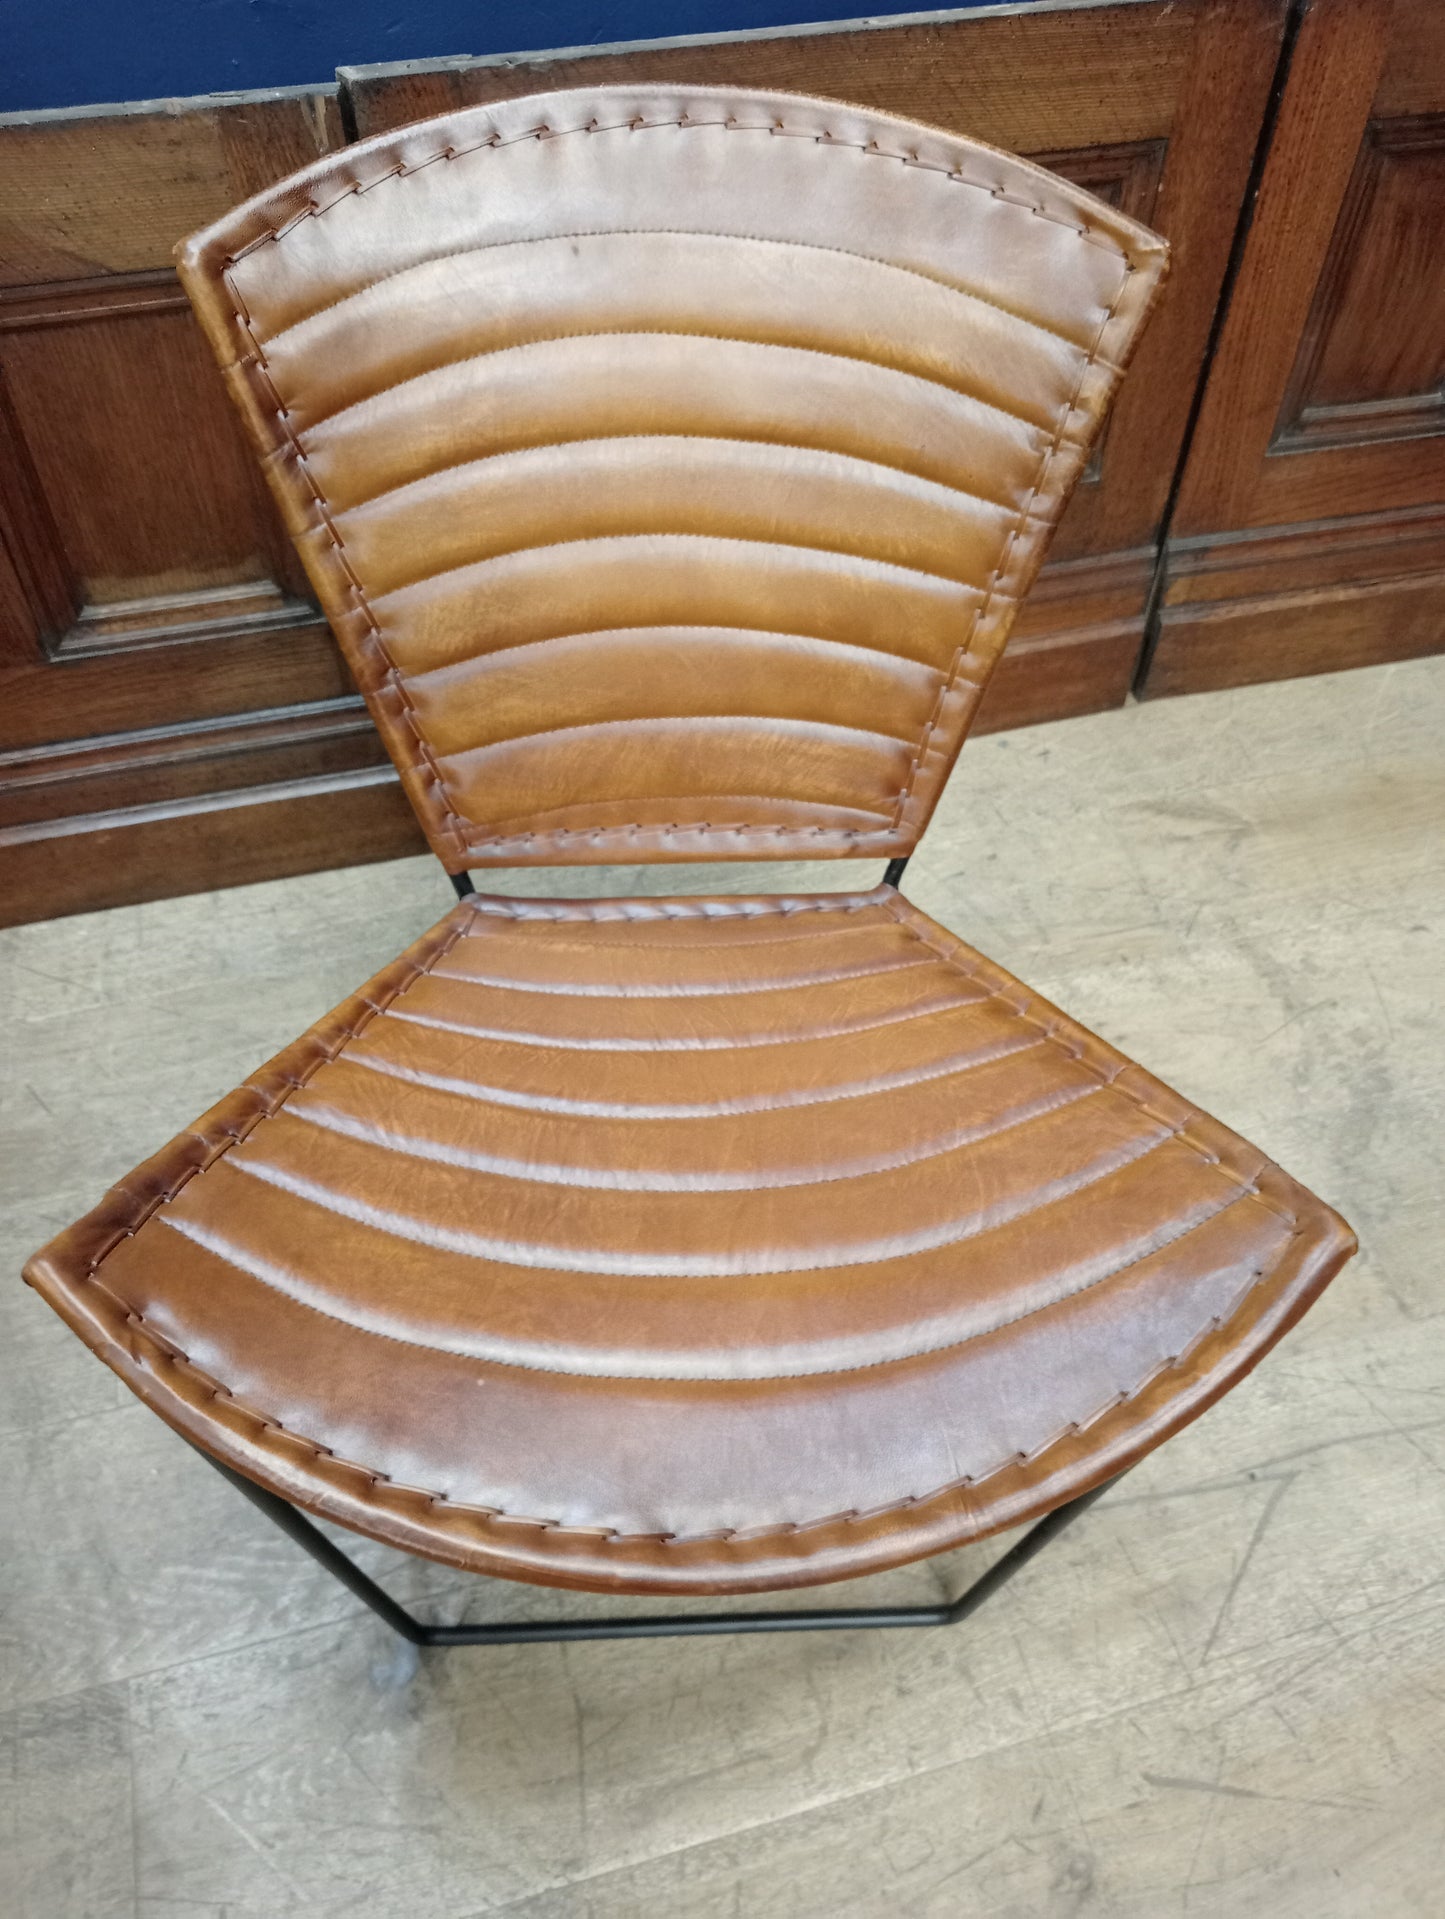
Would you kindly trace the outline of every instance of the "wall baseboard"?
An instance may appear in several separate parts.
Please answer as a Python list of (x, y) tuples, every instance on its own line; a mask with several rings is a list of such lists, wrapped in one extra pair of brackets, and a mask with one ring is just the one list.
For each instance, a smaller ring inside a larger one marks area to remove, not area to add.
[(1445, 506), (1422, 506), (1393, 512), (1170, 542), (1165, 557), (1157, 642), (1141, 692), (1144, 697), (1203, 691), (1285, 677), (1346, 669), (1445, 651)]

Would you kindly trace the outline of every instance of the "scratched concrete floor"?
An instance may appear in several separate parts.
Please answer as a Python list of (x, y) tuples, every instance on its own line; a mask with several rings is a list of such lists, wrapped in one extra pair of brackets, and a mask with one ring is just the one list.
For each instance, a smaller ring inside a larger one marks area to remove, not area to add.
[[(1352, 1218), (1367, 1251), (1254, 1378), (1142, 1468), (974, 1623), (956, 1632), (545, 1647), (430, 1655), (409, 1680), (380, 1629), (122, 1390), (18, 1281), (0, 1285), (0, 1910), (10, 1919), (529, 1919), (799, 1919), (816, 1914), (1433, 1919), (1445, 1909), (1445, 1332), (1440, 1115), (1445, 1098), (1445, 659), (1154, 705), (973, 743), (910, 879), (914, 898), (1268, 1149)], [(421, 860), (98, 915), (1, 934), (12, 1056), (4, 1097), (6, 1269), (445, 910), (449, 893)], [(366, 1560), (438, 1616), (544, 1613), (552, 1596), (474, 1582), (373, 1549)], [(517, 881), (516, 890), (688, 889), (696, 869)], [(872, 1594), (920, 1598), (981, 1564), (981, 1550), (869, 1583)], [(773, 869), (761, 884), (851, 884), (854, 869)]]

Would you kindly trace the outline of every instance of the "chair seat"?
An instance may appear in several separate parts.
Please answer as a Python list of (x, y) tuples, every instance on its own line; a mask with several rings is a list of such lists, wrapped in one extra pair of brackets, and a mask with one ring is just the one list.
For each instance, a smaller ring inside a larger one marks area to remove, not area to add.
[(401, 1547), (490, 1574), (606, 1591), (727, 1592), (815, 1584), (927, 1555), (1039, 1514), (1128, 1465), (1219, 1397), (1299, 1317), (1355, 1244), (1344, 1222), (1250, 1147), (883, 887), (860, 895), (564, 902), (468, 897), (402, 958), (127, 1180), (32, 1263), (28, 1275), (92, 1347), (177, 1429), (229, 1464), (305, 1507)]

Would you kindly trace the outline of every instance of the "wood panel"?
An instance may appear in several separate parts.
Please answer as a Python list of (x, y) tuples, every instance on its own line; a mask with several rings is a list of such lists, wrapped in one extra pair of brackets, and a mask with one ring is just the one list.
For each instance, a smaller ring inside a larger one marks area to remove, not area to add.
[(390, 763), (321, 776), (310, 770), (299, 778), (257, 786), (248, 775), (245, 784), (178, 798), (171, 790), (162, 802), (0, 828), (0, 870), (4, 875), (4, 923), (57, 916), (184, 893), (318, 871), (339, 864), (335, 850), (345, 837), (364, 846), (369, 860), (386, 860), (426, 849)]
[(1405, 657), (1445, 648), (1445, 173), (1445, 12), (1432, 0), (1314, 0), (1302, 21), (1238, 278), (1205, 390), (1168, 544), (1158, 640), (1144, 691), (1177, 692)]
[[(362, 856), (396, 851), (398, 826), (374, 792), (382, 756), (243, 439), (169, 262), (174, 242), (237, 201), (342, 141), (335, 89), (326, 87), (206, 100), (0, 117), (0, 921), (131, 899), (345, 858), (355, 831)], [(254, 788), (274, 797), (242, 805), (230, 796)], [(221, 824), (235, 839), (222, 858)]]
[(1113, 4), (999, 8), (984, 14), (913, 16), (907, 22), (815, 27), (526, 55), (342, 69), (340, 77), (360, 137), (465, 106), (571, 85), (650, 80), (742, 85), (807, 91), (913, 117), (1032, 155), (1163, 231), (1175, 243), (1175, 269), (1099, 451), (1061, 527), (1052, 556), (988, 697), (980, 723), (994, 728), (1106, 707), (1123, 701), (1136, 672), (1159, 535), (1284, 31), (1286, 0), (1113, 0)]
[[(125, 275), (119, 288), (102, 280), (0, 296), (0, 358), (14, 429), (28, 456), (27, 490), (48, 516), (50, 539), (29, 549), (51, 583), (43, 613), (37, 608), (36, 639), (49, 654), (102, 646), (113, 632), (186, 630), (222, 619), (300, 624), (312, 617), (285, 541), (262, 494), (254, 460), (238, 436), (201, 338), (171, 273)], [(68, 607), (70, 619), (57, 627), (52, 606)]]

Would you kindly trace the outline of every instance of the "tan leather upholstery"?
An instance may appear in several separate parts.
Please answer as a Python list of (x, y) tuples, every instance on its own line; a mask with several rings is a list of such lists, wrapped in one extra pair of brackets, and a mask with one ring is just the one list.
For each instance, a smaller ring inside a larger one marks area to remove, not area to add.
[[(473, 898), (35, 1257), (27, 1275), (94, 1350), (182, 1433), (288, 1499), (400, 1546), (498, 1575), (615, 1591), (737, 1591), (816, 1583), (920, 1557), (1041, 1513), (1117, 1471), (1209, 1405), (1296, 1320), (1354, 1247), (1344, 1223), (1258, 1154), (883, 887), (866, 894), (565, 902)], [(971, 143), (817, 101), (647, 90), (563, 95), (460, 115), (345, 151), (252, 203), (187, 249), (185, 272), (321, 591), (434, 842), (447, 863), (906, 850), (923, 827), (987, 671), (1160, 279), (1162, 246), (1073, 188)]]
[(252, 201), (185, 245), (179, 264), (321, 598), (437, 853), (452, 871), (485, 864), (903, 854), (920, 835), (1162, 277), (1163, 242), (1076, 187), (979, 144), (832, 102), (710, 89), (638, 88), (565, 92), (456, 114), (343, 150)]
[(639, 1591), (738, 1590), (825, 1581), (931, 1552), (1037, 1513), (1121, 1468), (1209, 1404), (1301, 1313), (1353, 1246), (1347, 1228), (1261, 1156), (884, 888), (862, 895), (580, 902), (465, 900), (404, 957), (131, 1178), (32, 1265), (31, 1277), (88, 1342), (173, 1424), (224, 1459), (301, 1503), (399, 1545), (496, 1574)]

